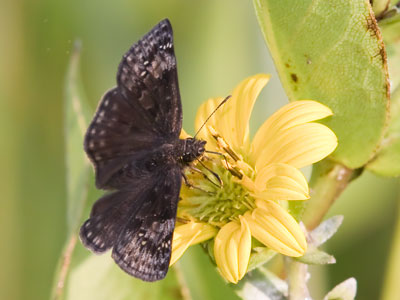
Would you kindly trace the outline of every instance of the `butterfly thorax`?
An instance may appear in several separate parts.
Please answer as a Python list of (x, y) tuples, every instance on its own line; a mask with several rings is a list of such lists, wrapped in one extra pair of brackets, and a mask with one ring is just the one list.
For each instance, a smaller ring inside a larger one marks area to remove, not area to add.
[(189, 138), (185, 139), (180, 139), (175, 142), (169, 143), (164, 144), (156, 150), (151, 153), (148, 153), (145, 158), (135, 163), (131, 164), (127, 164), (128, 171), (131, 172), (132, 167), (136, 173), (152, 173), (156, 169), (164, 166), (173, 164), (177, 162), (183, 166), (187, 165), (196, 159), (202, 156), (205, 150), (206, 141), (200, 140), (193, 138)]
[(180, 139), (177, 144), (175, 149), (181, 163), (186, 164), (187, 164), (202, 156), (205, 150), (204, 145), (205, 147), (206, 141), (193, 138), (188, 138), (186, 139)]

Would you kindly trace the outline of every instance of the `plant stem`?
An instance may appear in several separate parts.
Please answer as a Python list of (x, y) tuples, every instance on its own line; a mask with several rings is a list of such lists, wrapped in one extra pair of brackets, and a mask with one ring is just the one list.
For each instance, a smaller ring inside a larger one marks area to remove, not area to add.
[(311, 299), (307, 286), (307, 281), (310, 276), (308, 272), (308, 266), (293, 259), (289, 258), (287, 260), (288, 271), (289, 293), (289, 300), (300, 300)]
[(333, 161), (325, 160), (314, 166), (310, 184), (311, 188), (310, 194), (312, 198), (308, 201), (306, 209), (303, 216), (303, 220), (308, 230), (311, 230), (318, 226), (334, 202), (344, 190), (350, 181), (360, 174), (356, 172), (356, 171), (348, 168), (343, 165), (332, 162)]
[(64, 250), (61, 258), (59, 264), (55, 278), (56, 280), (54, 285), (51, 299), (53, 300), (57, 300), (62, 299), (63, 291), (71, 260), (71, 257), (77, 241), (77, 237), (76, 235), (72, 235), (68, 241), (68, 242)]
[(387, 264), (387, 268), (385, 277), (383, 291), (381, 299), (384, 300), (400, 299), (399, 279), (400, 277), (400, 200), (398, 206), (398, 211), (397, 222), (394, 233), (392, 242), (391, 253), (388, 260)]

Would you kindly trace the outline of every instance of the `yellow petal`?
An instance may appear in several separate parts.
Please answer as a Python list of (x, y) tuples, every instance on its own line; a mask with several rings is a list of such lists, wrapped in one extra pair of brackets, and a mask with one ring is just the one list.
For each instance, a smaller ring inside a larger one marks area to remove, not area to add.
[[(261, 90), (267, 83), (269, 81), (270, 75), (262, 74), (257, 74), (242, 81), (233, 91), (231, 97), (210, 119), (207, 124), (213, 127), (233, 149), (240, 152), (243, 147), (247, 147), (249, 143), (249, 120), (255, 102)], [(211, 98), (199, 108), (196, 118), (195, 125), (197, 131), (212, 112), (223, 99), (223, 98)], [(209, 141), (211, 140), (209, 134), (202, 132), (200, 137)]]
[(263, 168), (257, 173), (255, 181), (256, 190), (253, 194), (255, 198), (269, 200), (305, 200), (310, 198), (308, 184), (303, 174), (296, 168), (290, 165), (284, 164), (277, 163), (271, 164)]
[(295, 257), (302, 256), (306, 250), (307, 246), (304, 234), (294, 218), (279, 205), (271, 201), (264, 201), (267, 203), (266, 208), (257, 208), (252, 211), (254, 212), (247, 212), (244, 216), (249, 225), (252, 236), (268, 247), (285, 255)]
[(251, 235), (249, 227), (245, 219), (241, 217), (240, 224), (236, 222), (231, 222), (223, 226), (215, 238), (214, 249), (214, 254), (217, 265), (223, 277), (230, 282), (236, 283), (245, 275), (250, 257), (251, 247)]
[(265, 146), (256, 161), (256, 169), (259, 170), (265, 166), (272, 163), (283, 163), (291, 165), (297, 168), (301, 168), (316, 162), (328, 156), (337, 146), (337, 139), (334, 133), (327, 127), (321, 124), (315, 123), (308, 123), (299, 125), (268, 135), (267, 140), (269, 141)]
[(243, 278), (246, 273), (250, 257), (251, 251), (251, 232), (248, 224), (246, 220), (241, 215), (240, 220), (241, 224), (241, 228), (240, 233), (238, 230), (235, 237), (239, 245), (238, 250), (238, 259), (239, 267), (238, 265), (239, 280)]
[(210, 225), (205, 223), (195, 222), (191, 222), (183, 225), (176, 226), (173, 237), (171, 258), (170, 262), (170, 266), (176, 262), (183, 254), (189, 246), (197, 244), (205, 241), (212, 238), (217, 234), (218, 230), (214, 227)]
[[(271, 116), (260, 128), (257, 132), (253, 140), (251, 148), (251, 155), (252, 163), (255, 163), (259, 168), (264, 164), (265, 166), (265, 161), (259, 161), (259, 158), (263, 156), (266, 148), (272, 148), (271, 144), (275, 142), (281, 135), (292, 128), (296, 128), (297, 126), (306, 124), (332, 115), (332, 111), (327, 107), (317, 102), (309, 100), (300, 100), (302, 101), (297, 101), (287, 104)], [(334, 148), (337, 143), (336, 137), (331, 131), (327, 133), (329, 144)], [(285, 162), (281, 161), (273, 160), (273, 162)]]
[(254, 104), (263, 87), (267, 84), (270, 78), (270, 75), (262, 74), (258, 74), (247, 78), (240, 83), (232, 92), (232, 98), (223, 106), (219, 115), (218, 116), (218, 130), (224, 138), (233, 149), (239, 151), (242, 147), (248, 143), (249, 137), (249, 121)]

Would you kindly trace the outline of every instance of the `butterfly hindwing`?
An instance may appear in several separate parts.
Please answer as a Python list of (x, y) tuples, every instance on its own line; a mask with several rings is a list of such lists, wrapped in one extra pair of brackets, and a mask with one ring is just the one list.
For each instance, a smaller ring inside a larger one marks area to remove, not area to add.
[(179, 90), (177, 72), (176, 61), (173, 44), (173, 35), (172, 28), (168, 20), (163, 20), (141, 39), (130, 48), (121, 61), (117, 75), (117, 82), (122, 94), (131, 102), (133, 106), (152, 122), (155, 129), (163, 136), (167, 138), (178, 138), (182, 127), (182, 109)]
[(117, 264), (126, 272), (131, 275), (146, 281), (154, 281), (164, 278), (168, 270), (171, 254), (172, 237), (175, 224), (177, 205), (181, 183), (181, 170), (177, 165), (171, 167), (160, 173), (157, 177), (157, 184), (152, 188), (143, 194), (144, 197), (142, 206), (130, 219), (120, 233), (117, 243), (114, 245), (112, 255)]
[(85, 247), (98, 254), (106, 251), (113, 247), (117, 240), (122, 229), (136, 209), (139, 209), (141, 205), (140, 200), (141, 198), (137, 195), (142, 191), (131, 189), (130, 190), (118, 191), (107, 194), (100, 198), (93, 206), (90, 217), (81, 227), (80, 232), (80, 238)]

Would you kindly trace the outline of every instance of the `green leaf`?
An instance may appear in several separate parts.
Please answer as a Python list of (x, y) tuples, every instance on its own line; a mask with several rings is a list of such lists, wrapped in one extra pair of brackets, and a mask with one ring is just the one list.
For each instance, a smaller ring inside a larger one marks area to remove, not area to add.
[(394, 92), (392, 94), (390, 113), (390, 119), (388, 129), (382, 142), (380, 150), (377, 155), (366, 167), (377, 175), (386, 176), (400, 176), (400, 67), (400, 14), (397, 15), (389, 19), (382, 21), (382, 29), (384, 40), (388, 50), (389, 73)]
[(273, 258), (276, 256), (277, 252), (265, 247), (257, 247), (253, 248), (254, 252), (251, 254), (248, 267), (248, 272), (253, 270), (262, 265), (263, 265), (268, 262)]
[(173, 300), (182, 299), (181, 292), (178, 285), (174, 270), (170, 269), (168, 275), (164, 280), (152, 283), (143, 282), (128, 275), (119, 268), (110, 256), (110, 252), (100, 256), (90, 255), (77, 266), (71, 270), (66, 290), (66, 300), (120, 300), (137, 299), (156, 300), (160, 299)]
[(343, 216), (339, 215), (337, 216), (331, 217), (330, 219), (326, 220), (323, 222), (316, 228), (309, 233), (309, 243), (316, 247), (320, 246), (333, 236), (341, 225), (343, 221)]
[(325, 252), (320, 250), (313, 246), (309, 246), (306, 252), (303, 256), (296, 258), (297, 261), (307, 264), (312, 265), (317, 265), (332, 264), (336, 263), (336, 261), (334, 257), (330, 255)]
[(55, 273), (52, 295), (52, 299), (62, 299), (64, 296), (64, 288), (66, 279), (68, 275), (72, 256), (74, 252), (77, 241), (77, 229), (80, 223), (87, 199), (89, 189), (90, 165), (83, 150), (83, 141), (86, 129), (89, 123), (90, 117), (90, 110), (83, 92), (81, 81), (79, 74), (79, 64), (81, 45), (76, 40), (68, 67), (65, 84), (64, 111), (65, 158), (66, 166), (66, 182), (67, 204), (67, 224), (68, 228), (67, 239)]
[(209, 300), (230, 299), (234, 300), (239, 299), (226, 282), (222, 278), (218, 273), (216, 269), (203, 249), (198, 245), (189, 248), (177, 263), (177, 272), (180, 279), (184, 284), (186, 290), (188, 291), (190, 299), (195, 300), (200, 300), (205, 299)]
[(332, 156), (334, 160), (342, 163), (350, 168), (359, 168), (372, 158), (383, 135), (387, 117), (388, 97), (389, 87), (384, 44), (368, 0), (316, 1), (309, 0), (297, 1), (253, 0), (259, 23), (280, 76), (283, 85), (290, 100), (311, 99), (324, 103), (333, 110), (334, 116), (322, 122), (331, 128), (338, 136), (339, 146)]
[(67, 219), (69, 235), (76, 229), (79, 223), (86, 200), (88, 188), (88, 180), (90, 169), (90, 165), (83, 150), (83, 142), (85, 131), (88, 126), (91, 115), (81, 85), (79, 74), (80, 45), (76, 42), (69, 65), (66, 79), (65, 100), (64, 110), (65, 116), (65, 141), (66, 173), (67, 201)]
[(242, 299), (249, 300), (257, 299), (264, 300), (282, 300), (287, 299), (288, 291), (288, 286), (286, 282), (282, 280), (274, 274), (266, 269), (262, 267), (249, 272), (234, 288), (236, 292)]
[(324, 300), (351, 300), (355, 299), (357, 288), (357, 283), (355, 279), (354, 278), (350, 278), (345, 281), (341, 283), (338, 285), (327, 294), (324, 298)]
[(323, 244), (334, 235), (342, 223), (344, 217), (339, 215), (340, 216), (335, 216), (323, 222), (316, 228), (310, 232), (309, 232), (307, 237), (308, 243), (308, 247), (306, 253), (302, 256), (294, 259), (306, 264), (318, 265), (329, 264), (333, 264), (337, 262), (334, 257), (319, 249), (317, 247)]

